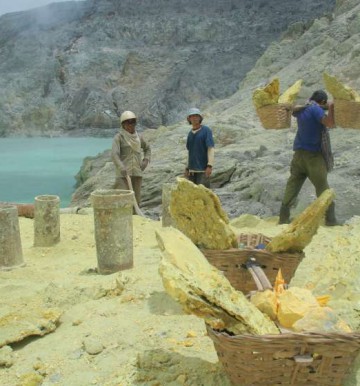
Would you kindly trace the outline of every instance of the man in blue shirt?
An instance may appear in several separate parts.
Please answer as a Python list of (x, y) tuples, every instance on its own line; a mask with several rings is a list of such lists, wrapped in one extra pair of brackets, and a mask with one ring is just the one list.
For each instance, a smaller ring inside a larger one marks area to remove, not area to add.
[(199, 109), (195, 108), (191, 108), (188, 113), (187, 120), (192, 127), (191, 131), (188, 134), (186, 146), (188, 153), (188, 163), (185, 172), (185, 177), (197, 185), (201, 184), (210, 189), (210, 177), (212, 173), (212, 169), (214, 162), (214, 142), (212, 132), (210, 128), (202, 124), (203, 117)]
[[(324, 157), (322, 153), (321, 145), (322, 141), (322, 132), (328, 128), (334, 127), (334, 108), (333, 103), (327, 103), (328, 96), (324, 90), (318, 90), (314, 92), (306, 105), (298, 110), (294, 110), (293, 115), (297, 118), (298, 128), (293, 147), (294, 153), (290, 169), (291, 174), (287, 182), (286, 188), (280, 211), (279, 224), (290, 223), (290, 209), (299, 193), (307, 177), (315, 187), (317, 198), (324, 191), (329, 188), (327, 177), (328, 172)], [(331, 226), (338, 225), (335, 215), (335, 205), (333, 202), (328, 209), (326, 215), (326, 225)], [(328, 114), (325, 113), (325, 109), (328, 109)]]

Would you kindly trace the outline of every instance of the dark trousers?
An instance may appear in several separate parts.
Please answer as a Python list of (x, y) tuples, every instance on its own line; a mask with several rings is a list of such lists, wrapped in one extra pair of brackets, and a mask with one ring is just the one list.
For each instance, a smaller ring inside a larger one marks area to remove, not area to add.
[(327, 168), (323, 157), (320, 152), (311, 152), (303, 150), (296, 150), (291, 163), (290, 172), (291, 174), (287, 182), (285, 193), (282, 203), (285, 207), (289, 207), (294, 204), (294, 202), (300, 191), (307, 177), (314, 186), (316, 191), (316, 196), (319, 197), (324, 190), (329, 189), (327, 178)]
[(205, 173), (203, 172), (195, 172), (197, 173), (190, 172), (188, 179), (192, 182), (197, 185), (204, 185), (205, 187), (210, 189), (210, 177), (206, 177)]

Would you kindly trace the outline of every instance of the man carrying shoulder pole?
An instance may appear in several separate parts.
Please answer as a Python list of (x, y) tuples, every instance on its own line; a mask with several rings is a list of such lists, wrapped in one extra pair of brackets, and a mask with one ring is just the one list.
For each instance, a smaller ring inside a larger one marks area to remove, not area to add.
[[(326, 163), (329, 154), (325, 154), (323, 144), (324, 137), (327, 133), (327, 128), (334, 128), (334, 107), (333, 103), (328, 102), (328, 97), (325, 91), (321, 90), (317, 90), (312, 95), (306, 105), (294, 109), (293, 116), (297, 118), (298, 128), (293, 146), (294, 153), (290, 168), (290, 176), (287, 182), (286, 188), (280, 211), (279, 224), (290, 223), (290, 209), (299, 193), (307, 177), (315, 188), (317, 198), (324, 191), (329, 188), (327, 177), (328, 172), (332, 166)], [(335, 204), (332, 203), (326, 213), (326, 217), (325, 222), (327, 226), (340, 225), (335, 216)], [(328, 114), (324, 111), (328, 109)]]

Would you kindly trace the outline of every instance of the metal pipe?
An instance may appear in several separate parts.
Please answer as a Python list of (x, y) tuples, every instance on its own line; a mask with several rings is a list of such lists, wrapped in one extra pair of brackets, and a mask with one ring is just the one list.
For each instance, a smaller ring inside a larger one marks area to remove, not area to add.
[(18, 213), (17, 207), (12, 205), (0, 206), (0, 270), (8, 270), (19, 267), (24, 265), (22, 249), (19, 226)]
[(54, 245), (60, 241), (60, 198), (55, 195), (41, 195), (35, 197), (34, 226), (34, 247), (48, 247)]
[(97, 254), (98, 272), (102, 274), (110, 274), (122, 270), (128, 269), (133, 267), (133, 225), (132, 214), (134, 198), (134, 192), (129, 190), (112, 189), (108, 190), (97, 190), (91, 193), (91, 200), (94, 211), (95, 237)]

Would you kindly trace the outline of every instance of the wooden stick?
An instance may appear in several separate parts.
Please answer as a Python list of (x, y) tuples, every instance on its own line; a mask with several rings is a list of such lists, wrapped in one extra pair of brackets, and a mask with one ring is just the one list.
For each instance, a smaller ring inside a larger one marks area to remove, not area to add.
[[(134, 193), (134, 206), (136, 214), (140, 216), (145, 217), (145, 216), (142, 212), (139, 207)], [(134, 192), (134, 191), (132, 184), (131, 179), (129, 175), (127, 175), (126, 178), (128, 185), (129, 189)]]

